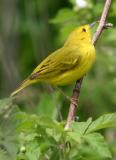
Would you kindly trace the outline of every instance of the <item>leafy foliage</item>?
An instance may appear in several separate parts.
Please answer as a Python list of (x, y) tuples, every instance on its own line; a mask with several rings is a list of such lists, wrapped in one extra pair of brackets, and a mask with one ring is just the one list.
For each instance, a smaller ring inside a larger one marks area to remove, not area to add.
[[(109, 147), (104, 138), (101, 134), (96, 132), (103, 128), (111, 127), (115, 127), (116, 113), (110, 114), (106, 114), (95, 120), (93, 122), (91, 117), (85, 122), (72, 122), (71, 126), (69, 130), (64, 130), (64, 123), (59, 122), (49, 117), (45, 116), (40, 116), (33, 114), (29, 114), (18, 110), (17, 106), (12, 106), (13, 108), (8, 117), (2, 116), (2, 121), (0, 125), (1, 126), (0, 139), (0, 157), (4, 160), (13, 159), (22, 160), (32, 160), (43, 159), (41, 160), (48, 159), (54, 159), (58, 160), (67, 159), (80, 159), (84, 160), (84, 158), (92, 160), (102, 160), (106, 158), (112, 159), (112, 156)], [(6, 99), (1, 101), (4, 104), (12, 99)], [(12, 127), (8, 126), (8, 124), (12, 124)], [(7, 127), (7, 134), (6, 131), (6, 125)]]
[[(85, 78), (81, 91), (78, 114), (80, 120), (72, 122), (70, 129), (69, 131), (64, 130), (64, 126), (67, 115), (69, 103), (61, 93), (57, 91), (53, 91), (49, 86), (45, 85), (39, 84), (39, 89), (36, 87), (31, 87), (22, 93), (17, 97), (17, 101), (11, 98), (0, 99), (0, 160), (50, 160), (97, 160), (116, 159), (116, 152), (115, 129), (110, 129), (116, 127), (116, 115), (115, 111), (116, 101), (116, 76), (115, 78), (116, 69), (115, 65), (116, 61), (116, 51), (115, 42), (116, 28), (114, 24), (113, 29), (104, 31), (98, 42), (96, 47), (97, 53), (97, 61), (90, 73)], [(80, 25), (90, 23), (99, 19), (104, 5), (104, 1), (93, 0), (84, 0), (86, 5), (82, 8), (77, 0), (61, 1), (48, 0), (44, 1), (37, 0), (33, 1), (21, 0), (13, 1), (11, 11), (9, 8), (10, 3), (1, 0), (1, 9), (0, 20), (1, 24), (0, 31), (0, 46), (1, 50), (0, 55), (1, 64), (0, 73), (0, 97), (6, 96), (9, 92), (15, 88), (20, 80), (25, 78), (46, 55), (62, 45), (69, 34), (74, 28)], [(113, 0), (107, 21), (115, 24), (116, 20), (116, 2)], [(71, 95), (73, 86), (68, 86), (63, 88), (63, 89), (66, 94)], [(16, 102), (19, 105), (15, 105)]]

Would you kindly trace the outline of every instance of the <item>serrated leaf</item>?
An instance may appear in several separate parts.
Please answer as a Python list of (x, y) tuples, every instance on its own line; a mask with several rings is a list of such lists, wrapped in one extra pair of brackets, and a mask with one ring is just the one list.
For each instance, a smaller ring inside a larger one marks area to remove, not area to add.
[(27, 132), (31, 131), (29, 132), (34, 131), (35, 128), (36, 130), (36, 125), (38, 121), (38, 117), (35, 115), (30, 115), (23, 112), (17, 112), (19, 113), (15, 114), (14, 119), (18, 121), (17, 125), (17, 129), (15, 130), (20, 131)]
[(82, 136), (84, 135), (87, 129), (92, 122), (92, 118), (90, 118), (85, 122), (73, 122), (71, 125), (71, 130), (73, 130), (68, 132), (68, 136), (74, 140), (80, 143), (81, 141)]
[(89, 133), (100, 130), (100, 129), (112, 127), (116, 127), (116, 113), (111, 113), (113, 114), (105, 114), (101, 116), (97, 119), (91, 123), (91, 124), (87, 130), (86, 133)]
[(26, 113), (21, 112), (17, 114), (16, 114), (15, 118), (20, 120), (20, 122), (17, 127), (17, 130), (28, 131), (26, 132), (36, 129), (36, 126), (39, 125), (43, 128), (51, 128), (55, 129), (60, 132), (64, 131), (64, 129), (62, 125), (56, 121), (50, 118), (51, 117), (43, 116), (38, 116), (33, 114), (33, 115), (26, 114)]
[(94, 149), (96, 153), (97, 152), (100, 157), (103, 158), (111, 158), (111, 156), (112, 158), (111, 153), (109, 149), (108, 145), (105, 141), (103, 136), (101, 134), (97, 133), (90, 133), (92, 134), (88, 134), (84, 136), (85, 141), (87, 142), (94, 152)]

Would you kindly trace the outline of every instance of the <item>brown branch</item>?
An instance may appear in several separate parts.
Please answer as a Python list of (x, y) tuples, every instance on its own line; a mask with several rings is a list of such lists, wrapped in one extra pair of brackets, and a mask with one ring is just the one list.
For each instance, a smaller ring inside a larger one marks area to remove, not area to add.
[(105, 23), (109, 10), (109, 9), (111, 5), (112, 0), (106, 0), (102, 14), (100, 19), (98, 28), (97, 28), (96, 32), (93, 37), (93, 41), (92, 39), (94, 45), (95, 45), (97, 41), (101, 34), (104, 27)]
[[(70, 104), (69, 111), (65, 127), (66, 130), (69, 129), (70, 125), (70, 123), (74, 120), (77, 108), (78, 108), (78, 101), (81, 87), (83, 79), (82, 77), (81, 79), (77, 80), (75, 87), (73, 91), (72, 98), (72, 100)], [(109, 9), (111, 5), (112, 0), (106, 0), (104, 7), (99, 23), (98, 27), (95, 34), (94, 35), (92, 41), (93, 45), (95, 45), (102, 32), (104, 28), (108, 28), (106, 27), (109, 25), (105, 24), (106, 18), (108, 14)]]

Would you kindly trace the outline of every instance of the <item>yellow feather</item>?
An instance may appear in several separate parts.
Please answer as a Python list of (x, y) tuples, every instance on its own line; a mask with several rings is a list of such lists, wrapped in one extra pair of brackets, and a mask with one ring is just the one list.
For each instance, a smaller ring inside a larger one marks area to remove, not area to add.
[[(27, 79), (25, 80), (24, 80), (16, 90), (11, 93), (11, 96), (14, 96), (15, 95), (23, 89), (33, 83), (28, 79)], [(33, 82), (34, 84), (34, 81)]]
[(75, 29), (69, 36), (63, 47), (57, 50), (51, 54), (37, 66), (30, 76), (19, 86), (19, 88), (14, 91), (11, 95), (12, 96), (13, 96), (26, 87), (30, 85), (39, 81), (40, 81), (52, 84), (53, 85), (67, 85), (79, 79), (86, 74), (91, 67), (95, 60), (95, 49), (92, 43), (91, 36), (91, 32), (90, 27), (89, 25), (85, 25)]

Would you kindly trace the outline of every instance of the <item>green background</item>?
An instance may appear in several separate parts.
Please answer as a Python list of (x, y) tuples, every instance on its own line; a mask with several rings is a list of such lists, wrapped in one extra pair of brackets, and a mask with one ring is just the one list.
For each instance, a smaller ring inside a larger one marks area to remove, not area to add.
[[(9, 96), (10, 94), (33, 70), (45, 57), (55, 50), (62, 46), (65, 40), (73, 29), (74, 28), (80, 25), (87, 24), (99, 20), (104, 5), (104, 1), (96, 0), (86, 0), (86, 6), (82, 8), (77, 4), (75, 0), (32, 0), (14, 0), (10, 1), (6, 0), (0, 0), (0, 61), (1, 65), (0, 70), (0, 95), (1, 99)], [(113, 1), (107, 20), (107, 22), (113, 23), (114, 27), (103, 32), (97, 43), (96, 48), (97, 59), (95, 64), (89, 73), (85, 77), (82, 86), (79, 102), (79, 107), (77, 113), (77, 118), (80, 121), (84, 121), (90, 117), (96, 118), (103, 114), (107, 113), (116, 112), (116, 102), (116, 10), (116, 1)], [(17, 98), (14, 103), (18, 105), (18, 110), (26, 112), (28, 114), (34, 114), (46, 116), (61, 121), (66, 120), (67, 115), (70, 102), (56, 89), (46, 84), (40, 83), (42, 84), (36, 84), (27, 88), (18, 94)], [(106, 129), (103, 133), (106, 139), (111, 146), (112, 150), (116, 149), (115, 143), (116, 135), (114, 129)], [(66, 95), (71, 96), (74, 84), (62, 88)], [(12, 128), (12, 124), (10, 124), (7, 129), (5, 128), (3, 133)], [(1, 126), (7, 126), (7, 124), (2, 124), (4, 118), (1, 116)], [(93, 28), (93, 35), (94, 33), (96, 28)], [(113, 151), (115, 156), (116, 151)], [(10, 102), (8, 100), (8, 107)]]

